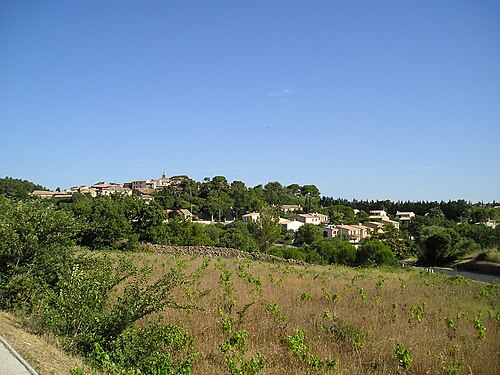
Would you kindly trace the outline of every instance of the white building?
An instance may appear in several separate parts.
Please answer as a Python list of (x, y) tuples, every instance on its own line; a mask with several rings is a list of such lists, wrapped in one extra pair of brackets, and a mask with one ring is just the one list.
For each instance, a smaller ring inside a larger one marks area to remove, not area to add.
[(318, 213), (309, 213), (305, 214), (298, 214), (293, 218), (297, 221), (299, 221), (305, 224), (310, 224), (319, 225), (323, 224), (328, 223), (329, 219), (327, 215), (322, 214)]

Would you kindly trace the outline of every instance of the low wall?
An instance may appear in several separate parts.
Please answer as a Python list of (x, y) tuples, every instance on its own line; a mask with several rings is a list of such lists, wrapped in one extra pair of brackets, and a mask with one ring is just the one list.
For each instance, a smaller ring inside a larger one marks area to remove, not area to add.
[(165, 253), (178, 255), (195, 256), (215, 257), (234, 258), (244, 258), (261, 261), (291, 263), (291, 264), (306, 265), (304, 262), (291, 259), (286, 259), (267, 254), (254, 252), (254, 253), (239, 250), (231, 248), (203, 246), (169, 246), (152, 244), (147, 246), (157, 253)]

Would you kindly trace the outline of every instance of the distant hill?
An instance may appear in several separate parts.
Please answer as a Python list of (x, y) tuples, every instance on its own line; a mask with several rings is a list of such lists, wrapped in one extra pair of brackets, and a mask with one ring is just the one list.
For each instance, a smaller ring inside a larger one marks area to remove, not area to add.
[(17, 179), (9, 177), (4, 178), (0, 179), (0, 194), (2, 194), (9, 198), (24, 199), (28, 197), (30, 193), (34, 190), (48, 190), (42, 186), (26, 180)]

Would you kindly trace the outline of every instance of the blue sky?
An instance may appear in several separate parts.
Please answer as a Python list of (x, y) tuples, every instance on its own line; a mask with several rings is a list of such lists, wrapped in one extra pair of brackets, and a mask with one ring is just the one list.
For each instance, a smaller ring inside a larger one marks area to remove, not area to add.
[(323, 195), (353, 199), (435, 200), (464, 199), (474, 201), (500, 201), (500, 1), (302, 1), (284, 0), (248, 1), (13, 1), (0, 0), (0, 176), (28, 179), (53, 189), (105, 181), (123, 182), (135, 179), (157, 178), (165, 168), (168, 175), (186, 174), (197, 180), (220, 175), (252, 186), (270, 181), (317, 185)]

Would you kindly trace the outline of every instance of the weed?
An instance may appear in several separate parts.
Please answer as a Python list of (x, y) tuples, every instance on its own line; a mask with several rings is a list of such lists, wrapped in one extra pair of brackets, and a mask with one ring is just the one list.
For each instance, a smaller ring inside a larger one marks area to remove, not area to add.
[(413, 361), (410, 350), (402, 345), (398, 343), (395, 350), (395, 354), (399, 362), (399, 366), (406, 370), (407, 369), (412, 366), (413, 362)]
[(267, 312), (277, 320), (280, 324), (284, 324), (286, 322), (286, 318), (276, 302), (272, 302), (274, 303), (267, 304), (266, 308)]
[(418, 304), (410, 307), (410, 314), (416, 319), (418, 323), (422, 323), (423, 319), (423, 315), (427, 308), (427, 306), (425, 302), (423, 302)]
[(309, 352), (309, 347), (305, 344), (306, 337), (306, 333), (302, 330), (298, 329), (294, 331), (293, 335), (289, 335), (285, 337), (285, 341), (290, 349), (294, 355), (302, 361), (306, 363), (311, 369), (318, 370), (324, 367), (335, 370), (338, 362), (334, 359), (328, 359), (322, 360), (315, 355)]
[(349, 342), (355, 350), (359, 350), (364, 346), (366, 339), (367, 335), (363, 331), (352, 325), (345, 322), (338, 318), (331, 318), (332, 322), (329, 326), (322, 325), (324, 330), (333, 336), (334, 339), (339, 342)]
[(477, 339), (480, 340), (484, 340), (486, 335), (486, 328), (484, 325), (482, 315), (481, 313), (477, 315), (474, 320), (474, 328), (476, 329), (477, 333)]
[(312, 298), (312, 296), (310, 292), (305, 292), (301, 293), (300, 297), (301, 301), (310, 301)]

